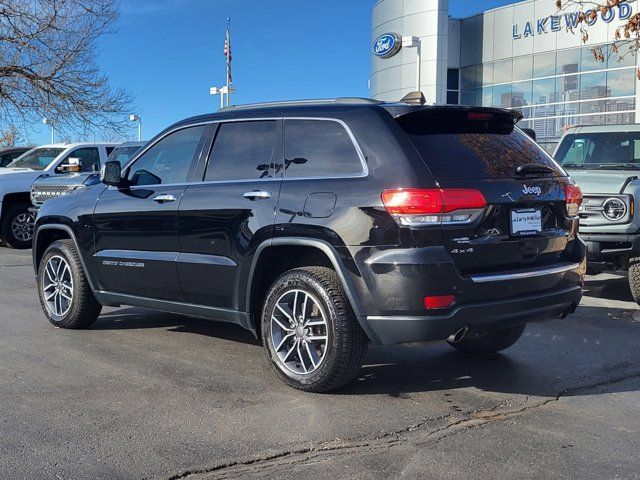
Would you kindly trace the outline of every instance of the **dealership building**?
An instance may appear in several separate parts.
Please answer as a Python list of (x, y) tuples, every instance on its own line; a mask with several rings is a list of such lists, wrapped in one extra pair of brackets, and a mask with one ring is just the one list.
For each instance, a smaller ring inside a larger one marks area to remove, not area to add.
[[(520, 111), (524, 117), (519, 126), (535, 129), (539, 143), (549, 149), (554, 147), (566, 126), (640, 123), (639, 106), (636, 97), (638, 89), (637, 56), (629, 52), (629, 44), (619, 43), (612, 47), (617, 28), (638, 11), (637, 1), (624, 3), (605, 14), (599, 13), (585, 28), (586, 42), (577, 22), (575, 7), (558, 12), (554, 0), (528, 0), (482, 12), (468, 18), (458, 19), (449, 16), (447, 0), (379, 0), (372, 8), (370, 95), (374, 98), (394, 101), (419, 88), (424, 94), (428, 103), (478, 105), (508, 108)], [(594, 49), (601, 49), (605, 61), (595, 59)]]

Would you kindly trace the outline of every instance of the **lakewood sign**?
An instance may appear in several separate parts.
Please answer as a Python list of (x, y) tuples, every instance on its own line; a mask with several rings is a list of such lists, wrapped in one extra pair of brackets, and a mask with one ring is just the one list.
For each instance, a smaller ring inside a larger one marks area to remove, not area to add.
[[(578, 13), (573, 12), (560, 15), (553, 15), (533, 21), (529, 21), (523, 24), (513, 24), (513, 40), (553, 32), (557, 32), (563, 29), (572, 30), (578, 27)], [(586, 26), (591, 26), (600, 20), (606, 23), (611, 23), (616, 17), (621, 21), (628, 20), (632, 14), (631, 4), (623, 3), (616, 8), (611, 8), (605, 13), (600, 13), (591, 20), (585, 21)], [(586, 19), (590, 18), (592, 10), (591, 9), (584, 11)]]

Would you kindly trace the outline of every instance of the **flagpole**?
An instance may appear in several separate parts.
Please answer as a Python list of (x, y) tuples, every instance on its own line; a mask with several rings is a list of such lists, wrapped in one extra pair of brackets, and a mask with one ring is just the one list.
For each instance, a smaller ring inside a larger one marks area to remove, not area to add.
[(230, 64), (231, 53), (230, 38), (230, 17), (227, 17), (227, 31), (226, 35), (227, 43), (226, 68), (226, 80), (227, 94), (226, 92), (227, 98), (227, 107), (231, 104), (230, 78), (229, 72)]

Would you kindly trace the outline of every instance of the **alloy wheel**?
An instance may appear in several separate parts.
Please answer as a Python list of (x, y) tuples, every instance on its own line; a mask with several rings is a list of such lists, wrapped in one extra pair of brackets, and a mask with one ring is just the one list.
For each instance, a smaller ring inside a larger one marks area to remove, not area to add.
[(74, 287), (73, 279), (70, 267), (67, 261), (62, 256), (56, 255), (48, 259), (45, 269), (45, 273), (42, 279), (44, 300), (48, 310), (54, 315), (58, 317), (64, 316), (69, 310), (73, 301)]
[(328, 344), (328, 326), (325, 313), (319, 301), (311, 293), (298, 289), (288, 291), (281, 295), (271, 313), (271, 338), (277, 357), (276, 362), (281, 369), (300, 375), (308, 375), (318, 369), (325, 357)]
[(27, 212), (19, 214), (13, 218), (11, 225), (11, 231), (14, 237), (15, 238), (20, 241), (27, 242), (31, 240), (33, 235), (34, 219), (32, 214)]

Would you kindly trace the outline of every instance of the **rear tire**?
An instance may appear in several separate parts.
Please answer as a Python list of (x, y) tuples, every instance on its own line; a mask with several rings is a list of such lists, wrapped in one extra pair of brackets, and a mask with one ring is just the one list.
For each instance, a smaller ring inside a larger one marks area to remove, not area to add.
[(474, 337), (464, 337), (458, 342), (448, 342), (451, 346), (460, 351), (477, 355), (489, 355), (506, 349), (515, 344), (524, 332), (526, 325), (523, 325), (512, 328), (490, 332)]
[(640, 257), (630, 258), (629, 264), (628, 279), (629, 285), (634, 301), (638, 304), (640, 304)]
[(291, 387), (308, 392), (324, 392), (336, 389), (347, 384), (354, 379), (360, 369), (368, 341), (357, 320), (338, 277), (332, 269), (324, 267), (306, 267), (287, 271), (274, 282), (267, 295), (262, 314), (262, 336), (264, 346), (272, 367), (278, 376)]
[(45, 252), (39, 266), (37, 280), (39, 295), (42, 308), (49, 321), (54, 325), (61, 328), (76, 329), (86, 328), (97, 319), (101, 311), (102, 307), (95, 298), (87, 280), (76, 248), (72, 240), (64, 239), (52, 243)]
[(25, 203), (17, 203), (10, 206), (5, 210), (0, 228), (0, 232), (3, 239), (10, 247), (17, 249), (27, 249), (31, 247), (33, 234), (33, 223), (34, 219), (32, 214), (28, 211), (30, 205)]

